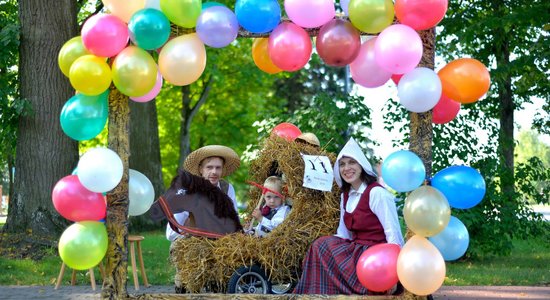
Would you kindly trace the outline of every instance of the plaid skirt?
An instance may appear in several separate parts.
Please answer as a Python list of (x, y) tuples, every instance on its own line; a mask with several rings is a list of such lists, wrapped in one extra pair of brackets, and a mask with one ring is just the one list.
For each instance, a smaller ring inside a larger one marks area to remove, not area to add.
[(307, 253), (303, 263), (303, 273), (293, 293), (298, 294), (344, 294), (348, 295), (355, 294), (367, 294), (367, 290), (359, 281), (356, 274), (356, 264), (364, 250), (369, 246), (359, 244), (334, 236), (325, 236), (314, 241)]

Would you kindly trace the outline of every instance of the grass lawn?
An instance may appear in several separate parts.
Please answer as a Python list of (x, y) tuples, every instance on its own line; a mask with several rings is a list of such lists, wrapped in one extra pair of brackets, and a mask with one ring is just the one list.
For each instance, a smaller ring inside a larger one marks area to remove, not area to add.
[[(550, 274), (548, 267), (550, 263), (550, 243), (540, 238), (528, 241), (514, 241), (515, 248), (511, 256), (503, 257), (488, 257), (473, 261), (447, 262), (447, 275), (444, 285), (521, 285), (525, 286), (550, 285)], [(52, 250), (43, 260), (39, 261), (0, 258), (0, 285), (54, 285), (61, 263), (56, 250)], [(164, 236), (164, 232), (157, 231), (140, 234), (146, 237), (142, 244), (146, 271), (149, 282), (154, 285), (172, 285), (175, 271), (168, 261), (169, 243)], [(77, 271), (77, 284), (89, 284), (89, 277), (85, 271)], [(69, 284), (70, 278), (70, 268), (65, 273), (63, 284)], [(128, 271), (128, 284), (132, 285), (131, 270), (129, 266)], [(95, 272), (96, 279), (100, 282), (99, 271), (96, 267)]]

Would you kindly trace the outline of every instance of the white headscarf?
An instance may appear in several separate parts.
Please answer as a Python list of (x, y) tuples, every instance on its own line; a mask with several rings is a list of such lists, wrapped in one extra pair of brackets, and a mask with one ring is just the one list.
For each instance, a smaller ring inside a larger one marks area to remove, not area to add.
[(342, 180), (339, 169), (339, 161), (343, 156), (352, 158), (358, 162), (366, 173), (372, 176), (377, 177), (377, 176), (373, 169), (371, 165), (368, 161), (361, 148), (353, 138), (351, 138), (342, 149), (338, 155), (336, 161), (334, 165), (334, 173), (335, 180), (338, 186), (342, 188)]

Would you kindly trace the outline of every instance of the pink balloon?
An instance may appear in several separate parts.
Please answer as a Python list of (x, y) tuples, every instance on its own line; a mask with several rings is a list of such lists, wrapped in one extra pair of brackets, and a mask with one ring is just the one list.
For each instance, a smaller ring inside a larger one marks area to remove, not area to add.
[(81, 31), (82, 41), (86, 49), (91, 53), (100, 57), (111, 57), (117, 55), (121, 50), (125, 48), (129, 40), (129, 34), (127, 26), (122, 20), (113, 15), (107, 14), (98, 14), (89, 18), (84, 24)]
[(284, 3), (285, 10), (290, 20), (294, 23), (301, 27), (308, 28), (313, 28), (322, 26), (334, 18), (335, 14), (334, 0), (285, 0)]
[(106, 205), (105, 200), (102, 194), (93, 192), (85, 188), (80, 182), (77, 175), (70, 175), (63, 178), (57, 182), (52, 192), (52, 199), (55, 209), (66, 219), (77, 222), (82, 221), (97, 221), (105, 218), (106, 214)]
[(414, 69), (420, 61), (423, 52), (423, 48), (421, 39), (417, 32), (408, 26), (400, 24), (396, 24), (388, 27), (381, 32), (376, 40), (375, 49), (375, 56), (378, 63), (382, 68), (394, 74), (404, 74)]
[(358, 30), (348, 21), (340, 19), (334, 19), (321, 27), (316, 42), (316, 48), (318, 53), (321, 58), (327, 65), (340, 67), (347, 65), (354, 61), (358, 54), (361, 46), (360, 35)]
[(142, 96), (138, 97), (130, 97), (131, 100), (138, 102), (146, 102), (150, 101), (156, 97), (159, 93), (161, 89), (163, 84), (163, 80), (162, 76), (158, 70), (156, 80), (154, 87), (146, 94)]
[(436, 26), (444, 17), (448, 7), (448, 0), (395, 0), (395, 14), (400, 23), (411, 27), (416, 30), (425, 30)]
[(302, 134), (301, 130), (298, 127), (291, 123), (284, 122), (277, 125), (273, 128), (271, 132), (271, 136), (278, 136), (285, 139), (290, 142), (295, 140), (296, 138)]
[(453, 120), (456, 116), (460, 110), (461, 106), (459, 102), (453, 100), (442, 94), (440, 99), (433, 109), (432, 121), (436, 124), (442, 124), (447, 123)]
[(356, 83), (364, 87), (371, 88), (382, 86), (389, 80), (393, 73), (387, 71), (380, 67), (376, 61), (374, 48), (377, 38), (373, 38), (363, 43), (357, 57), (350, 65), (351, 76)]
[(365, 251), (361, 255), (356, 266), (356, 270), (357, 276), (362, 285), (369, 290), (377, 292), (387, 291), (398, 282), (397, 267), (397, 261), (400, 250), (399, 245), (385, 243), (383, 244), (378, 244), (370, 247)]
[(291, 72), (299, 70), (307, 64), (311, 55), (312, 49), (312, 45), (311, 40), (307, 32), (302, 28), (291, 22), (283, 22), (276, 27), (269, 36), (268, 53), (274, 65), (283, 70)]

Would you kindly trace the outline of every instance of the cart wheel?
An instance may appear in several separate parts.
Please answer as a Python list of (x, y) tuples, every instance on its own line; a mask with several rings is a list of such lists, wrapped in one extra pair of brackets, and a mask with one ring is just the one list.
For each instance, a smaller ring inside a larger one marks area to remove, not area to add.
[(228, 286), (228, 293), (234, 293), (267, 294), (271, 293), (271, 284), (267, 278), (264, 271), (258, 266), (254, 265), (249, 267), (241, 267), (234, 272), (229, 281)]
[(292, 281), (291, 282), (285, 283), (281, 283), (273, 284), (272, 282), (272, 286), (271, 290), (272, 294), (286, 294), (292, 292), (292, 291), (296, 284), (296, 282)]

